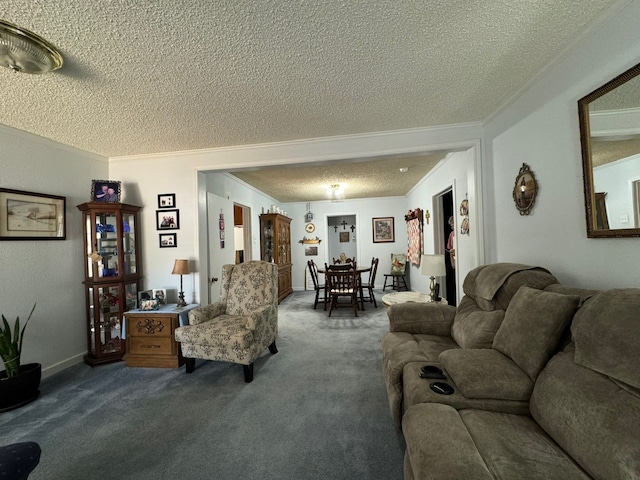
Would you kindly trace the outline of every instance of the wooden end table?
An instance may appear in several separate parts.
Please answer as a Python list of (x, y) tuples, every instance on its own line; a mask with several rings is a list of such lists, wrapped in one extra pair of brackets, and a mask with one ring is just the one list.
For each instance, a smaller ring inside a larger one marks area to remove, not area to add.
[(196, 304), (190, 304), (185, 307), (178, 308), (176, 304), (167, 304), (156, 310), (143, 311), (138, 309), (125, 312), (126, 352), (124, 359), (127, 366), (134, 367), (176, 368), (185, 363), (179, 345), (175, 340), (174, 332), (177, 327), (183, 325), (188, 325), (188, 312), (192, 309), (200, 306)]

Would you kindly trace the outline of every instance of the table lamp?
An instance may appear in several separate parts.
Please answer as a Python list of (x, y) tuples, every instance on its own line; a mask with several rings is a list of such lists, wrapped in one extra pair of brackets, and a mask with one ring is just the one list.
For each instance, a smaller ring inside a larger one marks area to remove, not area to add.
[(180, 275), (180, 288), (177, 307), (183, 307), (187, 305), (185, 301), (183, 288), (182, 275), (189, 274), (189, 265), (187, 259), (176, 259), (174, 265), (172, 273), (176, 275)]
[(420, 270), (421, 274), (428, 276), (430, 276), (430, 297), (432, 302), (436, 301), (435, 282), (435, 277), (438, 277), (446, 275), (445, 260), (445, 255), (431, 254), (429, 255), (422, 255), (421, 259)]

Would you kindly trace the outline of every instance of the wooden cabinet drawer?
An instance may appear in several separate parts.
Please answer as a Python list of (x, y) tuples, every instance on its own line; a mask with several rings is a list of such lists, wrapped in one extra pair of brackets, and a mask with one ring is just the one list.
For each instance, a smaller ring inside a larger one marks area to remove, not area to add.
[(139, 354), (146, 355), (172, 355), (174, 348), (174, 340), (170, 337), (162, 337), (150, 335), (143, 336), (135, 336), (128, 339), (130, 346), (129, 353), (135, 355)]
[(161, 337), (173, 337), (173, 324), (171, 316), (161, 316), (157, 315), (153, 316), (134, 316), (132, 315), (127, 318), (128, 323), (129, 321), (127, 332), (129, 336), (136, 336), (145, 335)]

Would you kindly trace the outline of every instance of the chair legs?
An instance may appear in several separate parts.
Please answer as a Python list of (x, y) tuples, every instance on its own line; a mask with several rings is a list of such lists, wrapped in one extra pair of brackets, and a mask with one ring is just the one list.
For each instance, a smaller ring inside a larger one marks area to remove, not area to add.
[[(245, 382), (248, 383), (252, 382), (253, 378), (254, 364), (252, 363), (249, 365), (243, 365), (243, 367)], [(195, 358), (185, 358), (186, 364), (186, 373), (192, 373), (195, 369)], [(275, 340), (268, 346), (270, 353), (274, 354), (278, 353), (278, 351)]]
[(185, 358), (186, 364), (186, 373), (190, 374), (191, 373), (195, 370), (195, 358)]
[(252, 363), (249, 365), (243, 365), (244, 374), (245, 382), (249, 383), (253, 381), (253, 370), (254, 364)]

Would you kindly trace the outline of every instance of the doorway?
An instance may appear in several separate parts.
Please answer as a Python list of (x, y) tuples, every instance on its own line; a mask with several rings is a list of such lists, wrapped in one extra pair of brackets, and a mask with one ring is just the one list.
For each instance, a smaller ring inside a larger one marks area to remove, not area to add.
[(333, 259), (339, 257), (341, 253), (345, 254), (347, 258), (353, 258), (357, 260), (357, 215), (353, 214), (342, 214), (340, 215), (327, 215), (326, 219), (327, 231), (327, 263), (333, 263)]
[(240, 204), (235, 203), (233, 204), (234, 212), (234, 237), (235, 263), (238, 264), (252, 259), (251, 225), (251, 208)]
[(435, 244), (444, 246), (438, 253), (444, 253), (445, 257), (445, 267), (446, 273), (444, 287), (444, 291), (440, 293), (442, 297), (446, 298), (449, 305), (457, 306), (457, 291), (455, 265), (456, 242), (455, 229), (455, 221), (453, 197), (453, 189), (451, 188), (438, 196), (438, 209), (441, 214), (437, 220), (440, 224), (439, 230), (441, 237)]

